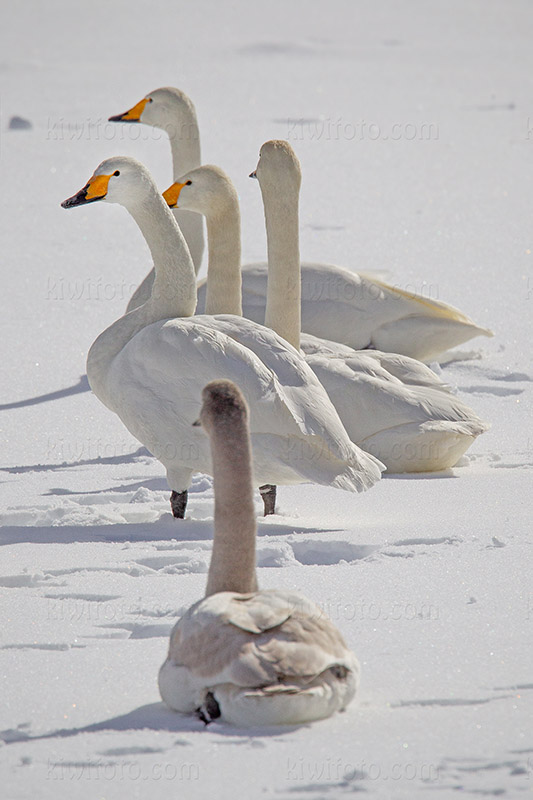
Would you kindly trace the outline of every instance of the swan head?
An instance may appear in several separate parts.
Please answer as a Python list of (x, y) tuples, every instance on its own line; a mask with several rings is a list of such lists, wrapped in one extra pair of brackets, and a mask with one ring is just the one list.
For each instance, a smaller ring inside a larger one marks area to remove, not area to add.
[(289, 188), (299, 191), (301, 182), (301, 169), (299, 161), (292, 147), (286, 140), (270, 140), (263, 144), (260, 150), (259, 159), (256, 169), (248, 177), (257, 178), (262, 189), (269, 188), (278, 191)]
[(211, 165), (204, 165), (186, 173), (181, 177), (164, 192), (163, 196), (170, 208), (186, 209), (201, 214), (207, 217), (215, 216), (222, 212), (229, 203), (238, 204), (238, 197), (235, 188), (228, 175), (219, 167)]
[[(170, 135), (178, 133), (182, 139), (189, 132), (184, 129), (191, 115), (195, 116), (194, 106), (188, 97), (179, 89), (172, 87), (163, 87), (149, 93), (126, 112), (110, 117), (108, 121), (135, 123), (141, 122), (164, 130)], [(195, 132), (191, 130), (190, 135)]]
[(148, 170), (138, 161), (129, 157), (113, 157), (104, 161), (98, 166), (93, 175), (81, 190), (61, 203), (62, 208), (68, 208), (101, 200), (128, 206), (137, 202), (141, 202), (151, 193), (157, 190)]
[(239, 388), (231, 381), (223, 379), (212, 381), (205, 386), (202, 391), (202, 406), (199, 420), (203, 428), (209, 433), (221, 430), (234, 431), (247, 424), (248, 416), (248, 408), (244, 397)]

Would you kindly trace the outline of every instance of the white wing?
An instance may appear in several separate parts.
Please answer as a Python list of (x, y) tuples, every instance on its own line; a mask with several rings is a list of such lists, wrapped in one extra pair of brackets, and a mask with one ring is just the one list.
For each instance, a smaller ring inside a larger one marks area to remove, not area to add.
[[(379, 478), (382, 465), (351, 443), (327, 397), (312, 374), (292, 348), (266, 329), (256, 326), (256, 348), (266, 354), (272, 343), (271, 364), (279, 363), (280, 376), (237, 339), (240, 320), (219, 323), (211, 316), (158, 321), (140, 330), (114, 358), (106, 374), (105, 396), (114, 400), (112, 407), (127, 427), (166, 467), (171, 488), (182, 491), (192, 472), (212, 472), (207, 437), (193, 423), (199, 416), (202, 387), (218, 377), (230, 379), (242, 389), (250, 408), (254, 479), (257, 486), (266, 483), (288, 484), (311, 481), (356, 491), (369, 487)], [(254, 340), (252, 323), (244, 321), (240, 329), (242, 341)], [(222, 327), (232, 331), (233, 336), (226, 335)]]
[(429, 387), (449, 393), (451, 390), (449, 385), (443, 382), (440, 378), (430, 367), (411, 357), (398, 354), (369, 349), (358, 351), (345, 345), (316, 337), (309, 334), (301, 334), (301, 349), (305, 355), (317, 355), (333, 357), (345, 357), (359, 360), (360, 370), (372, 374), (372, 370), (376, 363), (382, 368), (379, 372), (375, 371), (376, 376), (383, 375), (383, 370), (391, 376), (398, 378), (404, 385)]
[(444, 469), (454, 465), (478, 435), (489, 427), (463, 402), (438, 386), (407, 385), (384, 368), (377, 359), (363, 353), (354, 353), (354, 356), (308, 355), (305, 359), (326, 389), (352, 441), (378, 456), (391, 472), (414, 472)]
[[(446, 350), (479, 335), (491, 336), (492, 332), (478, 326), (458, 310), (439, 301), (412, 294), (361, 274), (353, 273), (336, 265), (302, 263), (302, 331), (345, 344), (355, 349), (374, 348), (401, 354), (424, 360), (431, 360)], [(267, 287), (267, 264), (260, 263), (243, 265), (243, 315), (263, 325)], [(199, 314), (205, 307), (205, 286), (199, 286), (198, 305)]]

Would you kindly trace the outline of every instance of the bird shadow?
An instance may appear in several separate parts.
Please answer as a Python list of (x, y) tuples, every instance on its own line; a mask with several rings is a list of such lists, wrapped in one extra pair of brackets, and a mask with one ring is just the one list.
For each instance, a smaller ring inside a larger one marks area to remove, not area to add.
[(77, 383), (69, 387), (22, 400), (4, 404), (0, 404), (0, 411), (26, 407), (68, 397), (73, 395), (90, 391), (87, 375), (82, 375)]
[(151, 491), (159, 491), (171, 493), (165, 478), (147, 478), (128, 484), (123, 484), (105, 487), (101, 489), (80, 491), (59, 487), (51, 487), (42, 496), (67, 496), (77, 497), (89, 495), (106, 495), (110, 493), (129, 493), (134, 492), (140, 489), (148, 489)]
[[(176, 713), (160, 702), (141, 706), (125, 714), (77, 728), (62, 728), (38, 735), (31, 735), (20, 728), (7, 730), (0, 732), (0, 741), (6, 745), (24, 742), (25, 743), (58, 738), (70, 738), (85, 734), (108, 732), (143, 731), (148, 730), (173, 733), (200, 732), (207, 727), (203, 722), (195, 717)], [(273, 737), (284, 733), (291, 732), (308, 725), (271, 726), (263, 728), (244, 728), (231, 726), (224, 723), (214, 722), (209, 725), (209, 731), (224, 736), (248, 739), (252, 736)]]
[(10, 467), (0, 467), (0, 472), (15, 474), (30, 472), (62, 471), (80, 466), (97, 465), (107, 465), (135, 463), (138, 458), (146, 457), (153, 458), (149, 452), (145, 447), (141, 446), (136, 450), (130, 453), (118, 456), (98, 457), (91, 459), (84, 459), (72, 462), (25, 465), (14, 466)]
[[(156, 522), (102, 524), (98, 525), (56, 525), (50, 524), (42, 526), (20, 525), (6, 525), (0, 529), (0, 546), (23, 543), (38, 544), (63, 544), (103, 542), (108, 543), (165, 542), (186, 542), (211, 540), (213, 536), (213, 518), (176, 520), (170, 512), (162, 515)], [(275, 537), (296, 534), (318, 533), (316, 525), (307, 527), (283, 523), (275, 523), (261, 524), (261, 517), (258, 526), (258, 537)], [(336, 533), (342, 529), (336, 528), (320, 528), (320, 533)]]
[(382, 474), (382, 479), (387, 481), (394, 480), (431, 480), (454, 479), (460, 478), (455, 472), (453, 468), (448, 468), (439, 471), (431, 472), (391, 473), (386, 472)]

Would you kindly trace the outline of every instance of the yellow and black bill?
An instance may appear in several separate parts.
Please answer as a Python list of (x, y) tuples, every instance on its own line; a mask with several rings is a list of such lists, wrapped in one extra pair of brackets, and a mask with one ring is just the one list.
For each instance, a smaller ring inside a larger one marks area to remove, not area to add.
[(108, 190), (108, 185), (111, 175), (98, 175), (92, 177), (82, 189), (76, 194), (63, 201), (61, 204), (62, 207), (68, 209), (76, 206), (93, 202), (103, 199), (106, 195)]
[(109, 117), (108, 121), (119, 122), (139, 122), (142, 114), (147, 103), (151, 102), (150, 98), (144, 98), (127, 111), (121, 114)]
[(177, 208), (177, 205), (180, 193), (184, 186), (191, 184), (191, 181), (187, 181), (184, 183), (175, 183), (171, 185), (168, 189), (163, 192), (163, 197), (167, 203), (170, 208)]

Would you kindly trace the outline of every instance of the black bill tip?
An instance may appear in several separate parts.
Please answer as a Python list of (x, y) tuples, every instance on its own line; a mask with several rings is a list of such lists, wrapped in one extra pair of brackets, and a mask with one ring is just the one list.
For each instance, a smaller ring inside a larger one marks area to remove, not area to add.
[(100, 200), (104, 197), (96, 197), (87, 199), (87, 192), (90, 184), (88, 184), (76, 194), (68, 198), (61, 203), (61, 207), (68, 209), (79, 205), (91, 203)]
[(108, 121), (113, 122), (139, 122), (139, 120), (137, 119), (127, 119), (125, 118), (129, 112), (124, 112), (121, 114), (115, 115), (108, 118)]
[(249, 178), (257, 179), (257, 176), (256, 171), (253, 171), (253, 172), (249, 174)]

